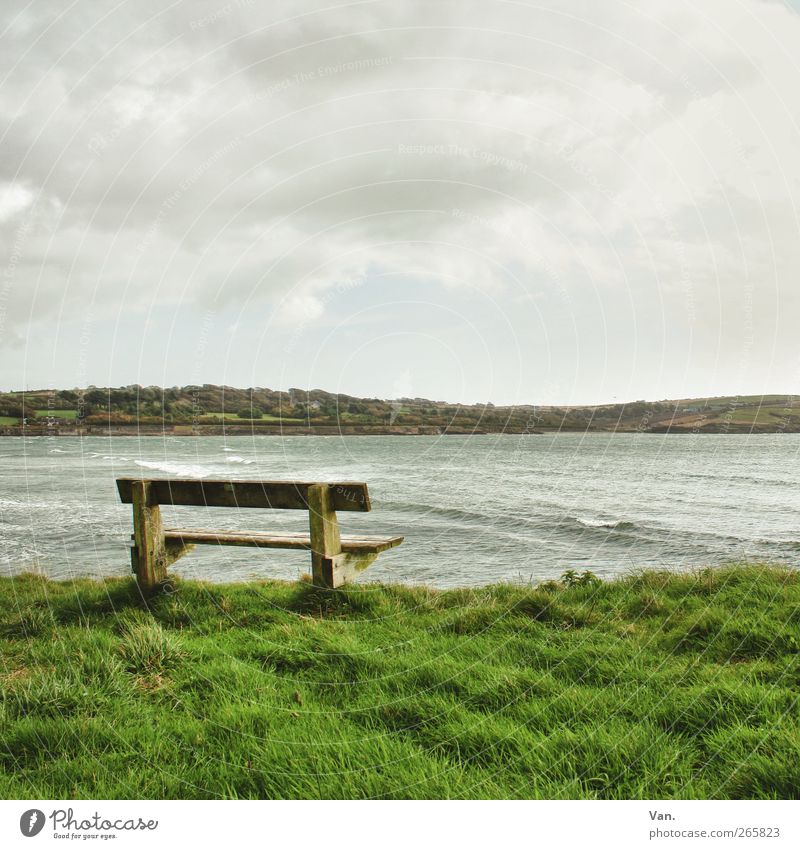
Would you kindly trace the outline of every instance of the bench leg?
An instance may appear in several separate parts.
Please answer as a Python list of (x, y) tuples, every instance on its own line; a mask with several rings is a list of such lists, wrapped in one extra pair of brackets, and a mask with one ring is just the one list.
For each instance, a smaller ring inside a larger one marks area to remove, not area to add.
[(332, 499), (329, 486), (325, 484), (309, 485), (307, 498), (309, 509), (310, 539), (312, 558), (312, 579), (315, 586), (332, 589), (344, 582), (336, 581), (339, 563), (345, 555), (342, 555), (340, 533), (337, 517), (332, 505)]
[(132, 561), (139, 585), (143, 590), (148, 591), (153, 589), (166, 578), (168, 559), (159, 504), (154, 500), (149, 481), (134, 481), (132, 485), (133, 520), (135, 549), (132, 555)]

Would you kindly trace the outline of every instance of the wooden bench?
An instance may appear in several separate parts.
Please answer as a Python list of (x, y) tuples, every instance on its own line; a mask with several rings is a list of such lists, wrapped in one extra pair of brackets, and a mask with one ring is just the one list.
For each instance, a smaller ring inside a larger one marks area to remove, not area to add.
[[(403, 541), (403, 536), (341, 536), (336, 511), (371, 511), (371, 506), (366, 482), (327, 483), (284, 481), (216, 481), (122, 478), (116, 480), (121, 502), (132, 504), (134, 533), (131, 554), (132, 568), (142, 589), (151, 590), (165, 580), (168, 566), (199, 544), (250, 546), (261, 548), (302, 549), (311, 551), (313, 584), (333, 589), (349, 581), (374, 561), (380, 552), (398, 545)], [(164, 528), (159, 505), (308, 510), (310, 533), (271, 533), (240, 531), (220, 531)]]

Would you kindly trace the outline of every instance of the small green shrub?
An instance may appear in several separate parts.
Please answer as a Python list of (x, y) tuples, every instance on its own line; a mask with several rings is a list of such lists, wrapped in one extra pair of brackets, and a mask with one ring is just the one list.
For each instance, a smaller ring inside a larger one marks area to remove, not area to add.
[(601, 583), (600, 579), (592, 572), (587, 569), (579, 575), (574, 569), (568, 569), (562, 574), (561, 579), (562, 584), (568, 588), (575, 586), (587, 586)]

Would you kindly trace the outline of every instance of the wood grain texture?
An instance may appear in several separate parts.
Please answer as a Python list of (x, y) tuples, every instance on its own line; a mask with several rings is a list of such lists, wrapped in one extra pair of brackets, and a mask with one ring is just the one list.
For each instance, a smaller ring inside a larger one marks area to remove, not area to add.
[(340, 555), (332, 562), (331, 588), (335, 589), (353, 580), (377, 558), (379, 552), (347, 552)]
[(132, 487), (133, 522), (134, 526), (134, 548), (132, 554), (132, 560), (140, 587), (144, 590), (152, 590), (161, 582), (166, 579), (167, 555), (159, 504), (154, 500), (150, 483), (146, 481), (134, 481)]
[[(165, 538), (168, 544), (173, 541), (194, 545), (215, 545), (247, 546), (265, 548), (311, 550), (311, 537), (309, 533), (291, 533), (285, 532), (269, 533), (249, 531), (218, 531), (202, 529), (176, 529), (165, 529)], [(378, 553), (401, 544), (404, 538), (400, 536), (391, 537), (380, 536), (349, 535), (340, 537), (341, 551), (351, 553)]]
[(315, 585), (321, 587), (334, 588), (334, 571), (335, 559), (342, 554), (341, 540), (337, 516), (333, 504), (332, 488), (326, 484), (314, 484), (307, 489), (308, 501), (311, 551), (312, 557), (312, 580)]
[[(150, 479), (144, 481), (150, 485), (151, 496), (158, 505), (210, 506), (268, 509), (294, 509), (309, 510), (308, 491), (310, 487), (320, 485), (313, 482), (289, 481), (207, 481), (179, 479)], [(337, 482), (324, 485), (329, 488), (333, 509), (337, 511), (368, 512), (371, 508), (367, 484), (362, 482)], [(122, 503), (132, 503), (133, 484), (140, 480), (133, 478), (119, 478), (116, 483)]]
[[(197, 545), (226, 545), (311, 550), (313, 583), (320, 587), (335, 589), (350, 580), (375, 560), (379, 553), (403, 543), (403, 536), (341, 535), (336, 510), (368, 512), (371, 508), (366, 482), (316, 483), (292, 481), (212, 481), (122, 478), (116, 481), (121, 500), (133, 506), (134, 529), (131, 562), (140, 586), (146, 590), (153, 590), (165, 580), (167, 567)], [(309, 533), (238, 531), (222, 531), (199, 529), (163, 528), (160, 504), (198, 506), (243, 507), (267, 509), (306, 509), (309, 514)]]

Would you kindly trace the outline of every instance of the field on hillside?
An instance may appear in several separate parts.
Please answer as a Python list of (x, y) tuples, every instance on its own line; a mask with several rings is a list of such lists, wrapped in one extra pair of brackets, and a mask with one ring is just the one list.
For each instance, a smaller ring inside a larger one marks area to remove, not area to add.
[(77, 417), (79, 411), (72, 409), (36, 409), (35, 412), (36, 418), (45, 418), (63, 419), (69, 421), (74, 421)]
[(671, 426), (678, 429), (705, 428), (715, 428), (721, 430), (730, 427), (749, 427), (770, 428), (776, 430), (795, 430), (800, 422), (800, 407), (790, 400), (779, 403), (768, 403), (759, 399), (731, 399), (729, 404), (714, 403), (703, 409), (688, 408), (693, 412), (686, 412), (686, 407), (677, 407), (678, 412), (662, 417), (656, 417), (652, 424), (656, 426)]
[(327, 593), (300, 582), (221, 585), (179, 582), (145, 606), (132, 580), (52, 582), (34, 575), (0, 579), (0, 695), (0, 797), (14, 798), (797, 798), (800, 794), (800, 572), (753, 564), (679, 575), (649, 571), (610, 583), (574, 577), (536, 587), (505, 585), (448, 592), (367, 584)]

